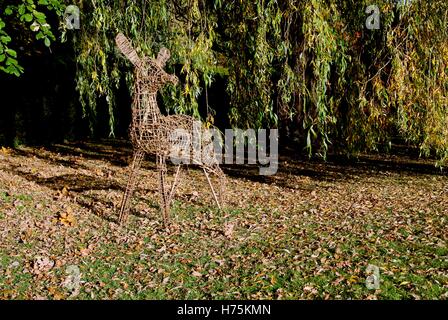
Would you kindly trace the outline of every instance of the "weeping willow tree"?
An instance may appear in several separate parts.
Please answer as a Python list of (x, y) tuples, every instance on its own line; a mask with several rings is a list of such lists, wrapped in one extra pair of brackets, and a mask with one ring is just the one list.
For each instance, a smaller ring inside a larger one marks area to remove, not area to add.
[[(421, 149), (423, 155), (437, 155), (442, 164), (448, 159), (448, 120), (447, 105), (448, 83), (448, 38), (446, 25), (448, 4), (445, 0), (423, 1), (376, 1), (381, 13), (381, 26), (379, 30), (369, 30), (364, 26), (368, 15), (365, 11), (370, 2), (363, 0), (288, 0), (227, 1), (221, 0), (145, 0), (140, 1), (94, 0), (77, 2), (83, 14), (81, 32), (74, 33), (73, 43), (77, 51), (77, 86), (86, 117), (95, 120), (98, 100), (103, 98), (109, 107), (110, 126), (113, 133), (117, 91), (121, 79), (125, 79), (129, 88), (133, 86), (131, 69), (115, 50), (114, 35), (119, 31), (129, 35), (141, 55), (154, 56), (161, 46), (167, 46), (174, 54), (167, 68), (181, 77), (181, 86), (166, 88), (161, 95), (167, 112), (188, 113), (199, 117), (199, 102), (218, 75), (226, 78), (230, 105), (229, 117), (232, 125), (242, 128), (279, 127), (286, 136), (298, 139), (311, 155), (325, 156), (330, 149), (352, 153), (364, 150), (377, 150), (389, 145), (397, 137)], [(208, 121), (213, 122), (214, 107), (207, 103)]]
[(205, 7), (200, 11), (198, 0), (184, 1), (147, 0), (130, 2), (116, 1), (103, 1), (79, 2), (80, 9), (84, 13), (81, 34), (74, 34), (74, 44), (78, 50), (77, 61), (78, 69), (77, 84), (85, 114), (94, 122), (98, 97), (104, 98), (109, 108), (110, 126), (113, 134), (114, 122), (114, 108), (116, 104), (116, 95), (121, 79), (125, 77), (128, 87), (132, 88), (132, 69), (130, 65), (120, 56), (115, 47), (114, 38), (118, 32), (123, 32), (132, 40), (140, 55), (154, 56), (162, 46), (168, 47), (173, 54), (167, 69), (180, 75), (183, 86), (167, 88), (163, 93), (164, 104), (169, 112), (189, 113), (199, 117), (198, 108), (198, 99), (203, 90), (211, 85), (214, 76), (225, 71), (218, 63), (212, 48), (215, 38), (216, 19), (207, 16)]

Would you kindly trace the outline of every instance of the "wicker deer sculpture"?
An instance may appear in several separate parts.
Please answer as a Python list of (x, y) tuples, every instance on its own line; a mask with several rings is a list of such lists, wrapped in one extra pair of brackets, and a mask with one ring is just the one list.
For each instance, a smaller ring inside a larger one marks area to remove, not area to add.
[[(167, 168), (166, 161), (174, 147), (172, 137), (173, 130), (181, 130), (193, 134), (197, 127), (198, 120), (192, 117), (184, 115), (173, 115), (165, 116), (161, 114), (157, 104), (157, 92), (166, 83), (178, 84), (178, 78), (174, 75), (167, 74), (163, 69), (170, 56), (169, 50), (165, 48), (161, 49), (156, 59), (146, 57), (140, 58), (129, 40), (121, 33), (116, 36), (116, 44), (125, 57), (131, 61), (135, 68), (135, 86), (133, 94), (132, 113), (132, 120), (130, 128), (130, 135), (134, 150), (133, 160), (128, 171), (130, 171), (125, 193), (122, 200), (119, 218), (119, 224), (126, 222), (130, 209), (130, 200), (138, 182), (140, 168), (146, 153), (156, 155), (157, 168), (159, 180), (160, 205), (165, 225), (169, 223), (170, 213), (170, 206), (177, 187), (181, 179), (182, 164), (177, 165), (174, 176), (170, 186), (167, 180)], [(224, 204), (225, 183), (226, 179), (217, 161), (209, 161), (205, 163), (198, 161), (192, 163), (201, 167), (206, 177), (217, 206), (221, 209)], [(218, 192), (215, 191), (210, 174), (217, 176), (219, 185)], [(191, 140), (187, 142), (192, 148), (197, 147)], [(199, 130), (204, 126), (200, 125)]]

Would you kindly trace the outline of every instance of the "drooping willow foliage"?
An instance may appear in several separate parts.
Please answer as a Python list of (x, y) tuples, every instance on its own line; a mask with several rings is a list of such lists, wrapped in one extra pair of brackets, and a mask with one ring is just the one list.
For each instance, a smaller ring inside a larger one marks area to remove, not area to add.
[(85, 113), (90, 115), (94, 119), (99, 96), (104, 97), (109, 107), (110, 127), (114, 129), (114, 110), (116, 93), (123, 75), (127, 80), (128, 87), (132, 88), (132, 68), (122, 68), (123, 63), (128, 63), (120, 56), (115, 47), (114, 38), (118, 31), (123, 32), (131, 38), (140, 55), (155, 56), (162, 46), (168, 47), (172, 53), (172, 58), (167, 70), (182, 75), (182, 86), (177, 88), (167, 88), (163, 95), (167, 108), (178, 113), (189, 113), (199, 116), (198, 109), (198, 99), (203, 89), (210, 86), (214, 75), (224, 72), (224, 68), (218, 64), (212, 48), (214, 40), (214, 30), (217, 22), (206, 17), (206, 13), (200, 12), (198, 1), (187, 3), (161, 0), (157, 1), (95, 1), (78, 3), (83, 13), (83, 28), (80, 35), (75, 33), (74, 42), (80, 53), (77, 57), (78, 69), (77, 87), (81, 96), (81, 100)]
[[(372, 1), (360, 0), (256, 0), (252, 1), (198, 0), (143, 0), (139, 1), (94, 0), (74, 2), (82, 9), (81, 31), (73, 33), (78, 65), (77, 84), (85, 114), (94, 119), (99, 96), (109, 105), (110, 126), (113, 131), (117, 91), (121, 79), (126, 78), (128, 87), (132, 87), (132, 70), (115, 50), (114, 37), (119, 30), (129, 36), (141, 54), (154, 56), (162, 45), (168, 47), (174, 56), (167, 68), (181, 77), (181, 86), (166, 88), (163, 93), (164, 107), (173, 112), (199, 115), (199, 101), (218, 76), (225, 78), (231, 105), (229, 115), (232, 125), (242, 128), (279, 127), (285, 135), (299, 139), (311, 154), (325, 156), (330, 148), (342, 151), (378, 150), (398, 138), (420, 148), (424, 155), (436, 154), (442, 163), (448, 159), (448, 47), (447, 23), (448, 5), (447, 0), (417, 1), (375, 0), (381, 12), (381, 26), (379, 30), (368, 30), (364, 24), (368, 16), (365, 11)], [(213, 105), (207, 106), (210, 114), (207, 120), (213, 121)]]

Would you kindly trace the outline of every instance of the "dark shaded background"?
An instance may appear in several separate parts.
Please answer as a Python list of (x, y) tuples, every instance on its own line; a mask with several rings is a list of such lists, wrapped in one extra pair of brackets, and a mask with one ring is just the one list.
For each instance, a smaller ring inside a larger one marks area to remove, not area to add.
[[(75, 76), (76, 72), (75, 53), (69, 43), (62, 44), (54, 42), (50, 50), (43, 45), (31, 45), (18, 50), (18, 56), (20, 63), (25, 69), (24, 74), (18, 77), (0, 72), (0, 106), (1, 110), (0, 123), (0, 145), (16, 146), (22, 144), (40, 145), (68, 140), (96, 139), (110, 137), (109, 116), (104, 98), (98, 97), (97, 115), (84, 114), (77, 94)], [(215, 121), (218, 127), (225, 128), (229, 126), (226, 87), (226, 80), (219, 77), (208, 91), (208, 104), (216, 109)], [(117, 109), (115, 113), (116, 126), (114, 132), (116, 138), (127, 138), (131, 112), (131, 95), (123, 80), (119, 91)], [(200, 102), (200, 113), (205, 118), (207, 111), (205, 93), (203, 93)]]

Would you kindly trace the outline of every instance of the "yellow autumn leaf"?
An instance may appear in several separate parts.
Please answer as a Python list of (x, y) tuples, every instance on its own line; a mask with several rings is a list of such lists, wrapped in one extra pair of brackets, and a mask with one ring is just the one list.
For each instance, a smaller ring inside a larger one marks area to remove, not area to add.
[(64, 295), (61, 293), (57, 287), (49, 287), (48, 290), (49, 294), (53, 297), (54, 300), (60, 300), (64, 299)]
[(351, 276), (348, 280), (349, 283), (355, 283), (359, 281), (359, 277), (357, 276), (353, 276), (355, 275)]
[(188, 84), (189, 83), (185, 84), (184, 95), (188, 95), (190, 91), (190, 88)]
[(1, 149), (1, 153), (6, 156), (8, 156), (12, 154), (12, 150), (9, 148), (2, 147)]
[(65, 185), (61, 191), (61, 195), (63, 196), (67, 196), (68, 194), (68, 189)]
[(57, 220), (58, 222), (66, 226), (71, 226), (75, 225), (76, 220), (74, 216), (71, 212), (71, 210), (68, 210), (68, 212), (60, 213)]

